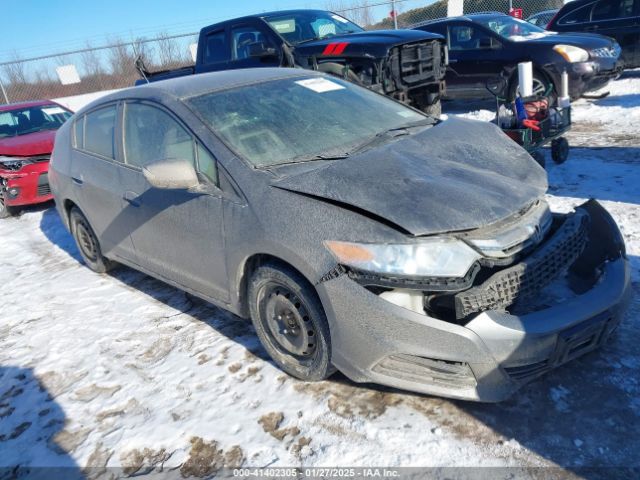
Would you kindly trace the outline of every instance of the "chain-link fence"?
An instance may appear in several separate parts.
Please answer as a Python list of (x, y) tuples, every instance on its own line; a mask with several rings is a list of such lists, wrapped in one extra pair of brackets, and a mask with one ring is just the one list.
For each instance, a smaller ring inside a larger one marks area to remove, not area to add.
[(131, 42), (116, 41), (105, 47), (89, 47), (52, 55), (0, 63), (0, 104), (39, 99), (49, 99), (82, 94), (131, 86), (140, 77), (134, 65), (138, 55), (142, 54), (148, 67), (153, 71), (176, 68), (193, 64), (193, 55), (197, 39), (197, 32), (180, 35), (160, 34), (152, 39), (141, 39)]
[[(142, 53), (150, 71), (165, 70), (193, 64), (198, 32), (188, 34), (172, 35), (162, 33), (151, 39), (139, 39), (130, 42), (112, 41), (108, 46), (84, 48), (58, 54), (26, 59), (17, 58), (0, 63), (0, 104), (39, 99), (50, 99), (132, 86), (139, 77), (135, 67), (135, 58)], [(407, 28), (431, 20), (457, 14), (487, 11), (509, 12), (510, 8), (521, 8), (524, 18), (540, 11), (562, 7), (563, 0), (379, 0), (326, 0), (324, 7), (340, 14), (369, 29)]]

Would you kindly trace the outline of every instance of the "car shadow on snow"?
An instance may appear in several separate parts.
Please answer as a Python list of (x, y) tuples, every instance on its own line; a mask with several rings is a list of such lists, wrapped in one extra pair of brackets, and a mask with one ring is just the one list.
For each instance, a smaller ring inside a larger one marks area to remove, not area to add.
[(52, 395), (35, 375), (32, 369), (3, 365), (0, 370), (0, 480), (24, 478), (48, 479), (52, 478), (79, 479), (86, 477), (66, 450), (72, 445), (74, 435), (63, 430), (67, 422), (65, 414)]
[(569, 159), (563, 164), (557, 165), (552, 162), (548, 147), (542, 150), (545, 152), (549, 184), (549, 193), (555, 196), (561, 196), (577, 198), (594, 198), (598, 200), (618, 202), (640, 205), (640, 147), (611, 147), (575, 147), (571, 148)]
[[(256, 355), (266, 360), (271, 361), (259, 343), (251, 323), (229, 312), (152, 277), (123, 265), (119, 266), (107, 274), (129, 288), (145, 294), (153, 299), (166, 305), (177, 312), (171, 315), (187, 314), (209, 325), (217, 331), (232, 340), (242, 345)], [(74, 239), (64, 226), (56, 209), (52, 207), (43, 213), (39, 228), (50, 241), (79, 263), (83, 262)]]
[(636, 93), (628, 93), (630, 94), (614, 95), (610, 95), (600, 99), (597, 99), (590, 101), (595, 105), (602, 107), (621, 107), (626, 109), (630, 109), (637, 108), (640, 104), (640, 94)]

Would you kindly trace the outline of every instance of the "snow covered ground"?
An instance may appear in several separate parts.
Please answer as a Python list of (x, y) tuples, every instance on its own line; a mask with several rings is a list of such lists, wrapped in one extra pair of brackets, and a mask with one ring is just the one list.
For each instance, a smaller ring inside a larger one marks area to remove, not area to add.
[[(522, 467), (557, 466), (581, 476), (580, 467), (640, 466), (638, 431), (640, 427), (640, 148), (636, 120), (640, 120), (640, 72), (635, 71), (613, 84), (611, 97), (595, 101), (580, 101), (575, 107), (576, 128), (569, 138), (575, 146), (567, 163), (558, 167), (548, 160), (551, 206), (562, 211), (592, 196), (602, 201), (622, 227), (633, 267), (633, 284), (637, 296), (615, 338), (599, 351), (571, 363), (526, 386), (510, 400), (494, 406), (433, 398), (352, 383), (340, 376), (313, 385), (286, 377), (267, 360), (249, 324), (219, 309), (187, 297), (182, 292), (125, 267), (109, 275), (96, 275), (80, 264), (77, 248), (52, 207), (30, 209), (17, 218), (2, 221), (0, 232), (0, 466), (67, 466), (99, 477), (104, 467), (123, 467), (105, 475), (141, 473), (159, 465), (185, 476), (207, 474), (222, 466), (518, 466)], [(464, 115), (490, 119), (490, 102)], [(12, 471), (0, 469), (0, 479), (14, 478)], [(492, 477), (513, 475), (509, 470)]]

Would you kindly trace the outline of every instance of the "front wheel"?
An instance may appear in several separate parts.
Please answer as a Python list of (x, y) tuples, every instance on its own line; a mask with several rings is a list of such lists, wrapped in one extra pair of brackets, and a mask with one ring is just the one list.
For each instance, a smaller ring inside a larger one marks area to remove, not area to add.
[(570, 148), (569, 143), (566, 138), (560, 137), (552, 141), (551, 148), (551, 152), (553, 161), (557, 164), (562, 164), (568, 159), (569, 153)]
[[(544, 75), (534, 69), (532, 81), (532, 93), (534, 97), (543, 97), (548, 92), (550, 105), (555, 103), (555, 96), (554, 92), (555, 88), (552, 81), (551, 83)], [(517, 72), (511, 83), (510, 95), (509, 96), (511, 101), (515, 100), (516, 97), (520, 96), (518, 77)]]
[(0, 219), (2, 219), (10, 217), (16, 215), (17, 211), (14, 207), (12, 207), (5, 205), (4, 200), (2, 196), (0, 196)]
[(442, 113), (442, 104), (440, 99), (439, 99), (434, 103), (429, 105), (423, 106), (422, 111), (428, 115), (432, 116), (439, 119)]
[(103, 256), (98, 239), (88, 221), (81, 211), (77, 208), (73, 207), (70, 212), (69, 216), (70, 224), (70, 229), (82, 257), (86, 265), (92, 270), (97, 273), (104, 273), (112, 269), (115, 265), (115, 263)]
[(288, 267), (273, 263), (269, 263), (259, 267), (251, 277), (248, 296), (251, 319), (261, 343), (275, 363), (285, 372), (304, 381), (319, 381), (325, 379), (334, 373), (335, 369), (331, 363), (331, 342), (327, 319), (319, 299), (314, 289), (299, 273)]

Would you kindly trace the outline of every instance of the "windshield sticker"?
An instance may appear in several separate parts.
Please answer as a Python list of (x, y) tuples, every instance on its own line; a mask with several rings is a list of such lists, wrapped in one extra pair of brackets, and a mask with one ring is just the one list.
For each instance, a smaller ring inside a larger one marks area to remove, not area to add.
[(272, 27), (279, 33), (290, 33), (294, 32), (296, 28), (294, 19), (275, 21), (269, 22)]
[(64, 114), (66, 112), (60, 107), (49, 107), (45, 108), (42, 108), (42, 110), (45, 114), (52, 115)]
[(310, 79), (307, 79), (294, 82), (301, 86), (309, 89), (314, 91), (318, 93), (323, 93), (331, 91), (340, 90), (345, 89), (345, 87), (324, 78), (314, 78)]
[(335, 20), (342, 23), (348, 23), (348, 20), (338, 15), (334, 14), (332, 14), (331, 17)]

